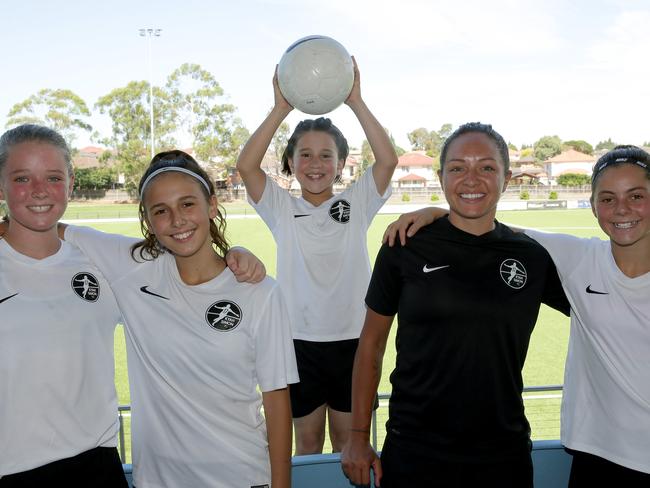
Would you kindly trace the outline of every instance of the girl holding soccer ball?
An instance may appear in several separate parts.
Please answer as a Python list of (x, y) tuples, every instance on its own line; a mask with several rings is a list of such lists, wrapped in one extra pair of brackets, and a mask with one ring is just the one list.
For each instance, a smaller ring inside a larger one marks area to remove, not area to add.
[(334, 452), (340, 451), (349, 434), (350, 422), (352, 365), (365, 312), (363, 300), (370, 276), (370, 267), (366, 241), (367, 230), (374, 216), (390, 195), (390, 181), (397, 162), (397, 156), (387, 133), (368, 108), (361, 97), (358, 67), (354, 62), (354, 86), (346, 102), (358, 118), (377, 160), (354, 184), (339, 194), (334, 194), (334, 185), (340, 178), (348, 153), (347, 140), (328, 118), (300, 121), (289, 140), (282, 159), (283, 173), (295, 176), (301, 188), (301, 198), (294, 197), (263, 172), (261, 162), (277, 129), (293, 108), (284, 98), (278, 86), (277, 73), (273, 80), (275, 104), (272, 110), (249, 140), (239, 156), (237, 167), (246, 187), (250, 201), (272, 232), (277, 245), (277, 278), (288, 304), (301, 383), (290, 387), (297, 455), (322, 452), (326, 420), (329, 416), (329, 432)]

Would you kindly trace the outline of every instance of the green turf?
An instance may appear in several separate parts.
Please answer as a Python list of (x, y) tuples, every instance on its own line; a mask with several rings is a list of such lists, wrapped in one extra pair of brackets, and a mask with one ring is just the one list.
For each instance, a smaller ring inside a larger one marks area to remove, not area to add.
[[(569, 329), (569, 319), (546, 306), (542, 306), (537, 324), (532, 336), (528, 355), (524, 369), (524, 383), (528, 386), (537, 385), (562, 384)], [(584, 237), (595, 236), (604, 236), (590, 210), (515, 211), (499, 212), (496, 218), (505, 223), (551, 231), (560, 231)], [(276, 247), (270, 232), (259, 218), (233, 218), (228, 220), (227, 236), (231, 244), (245, 246), (257, 255), (265, 264), (270, 275), (275, 276)], [(526, 401), (527, 412), (532, 424), (534, 438), (557, 438), (559, 434), (559, 399)], [(123, 330), (119, 327), (116, 332), (116, 381), (120, 403), (129, 404), (129, 398)], [(381, 245), (381, 237), (386, 226), (395, 219), (397, 215), (377, 215), (368, 232), (368, 249), (372, 263)], [(389, 375), (394, 366), (395, 359), (394, 336), (396, 327), (393, 327), (386, 352), (379, 392), (390, 392)], [(87, 224), (103, 231), (121, 233), (132, 236), (140, 236), (139, 224), (135, 222), (108, 222)], [(386, 410), (380, 408), (378, 414), (382, 427), (385, 420)], [(381, 442), (383, 429), (379, 429)]]

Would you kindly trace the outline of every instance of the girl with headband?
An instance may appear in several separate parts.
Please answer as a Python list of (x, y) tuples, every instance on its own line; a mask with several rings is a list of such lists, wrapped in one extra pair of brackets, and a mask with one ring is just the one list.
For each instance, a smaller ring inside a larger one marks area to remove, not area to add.
[(268, 277), (258, 284), (238, 283), (223, 259), (229, 247), (224, 235), (225, 221), (219, 209), (212, 182), (192, 157), (180, 150), (156, 154), (138, 186), (141, 198), (139, 211), (144, 240), (137, 242), (123, 236), (103, 234), (89, 228), (67, 227), (65, 237), (93, 260), (113, 289), (125, 322), (132, 404), (132, 442), (135, 486), (142, 487), (210, 486), (214, 487), (267, 486), (290, 488), (291, 414), (287, 385), (298, 381), (287, 313), (276, 283)]

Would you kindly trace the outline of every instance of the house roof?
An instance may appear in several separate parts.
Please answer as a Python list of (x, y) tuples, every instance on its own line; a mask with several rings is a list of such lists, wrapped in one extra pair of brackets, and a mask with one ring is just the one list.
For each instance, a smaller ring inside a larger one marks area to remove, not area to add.
[(416, 174), (411, 173), (399, 178), (398, 181), (426, 181), (426, 178)]
[(73, 166), (76, 168), (94, 168), (102, 166), (104, 164), (110, 167), (114, 166), (116, 162), (112, 154), (104, 163), (100, 163), (100, 157), (106, 152), (112, 153), (107, 149), (95, 146), (86, 146), (86, 147), (79, 149), (76, 155), (72, 159)]
[(594, 156), (583, 153), (571, 148), (567, 150), (563, 151), (559, 154), (546, 160), (545, 162), (558, 163), (581, 162), (593, 162), (597, 159)]
[(512, 179), (523, 178), (529, 178), (538, 179), (543, 173), (539, 172), (521, 171), (513, 171), (512, 175)]
[(398, 167), (407, 167), (416, 166), (421, 167), (430, 166), (434, 163), (435, 159), (428, 156), (422, 151), (416, 151), (414, 152), (409, 152), (404, 154), (398, 158)]
[(105, 150), (105, 149), (100, 147), (94, 146), (87, 146), (78, 150), (79, 154), (95, 154), (98, 156), (102, 154)]
[(347, 165), (354, 166), (358, 166), (359, 164), (359, 160), (357, 157), (350, 155), (349, 155), (346, 160), (345, 163)]

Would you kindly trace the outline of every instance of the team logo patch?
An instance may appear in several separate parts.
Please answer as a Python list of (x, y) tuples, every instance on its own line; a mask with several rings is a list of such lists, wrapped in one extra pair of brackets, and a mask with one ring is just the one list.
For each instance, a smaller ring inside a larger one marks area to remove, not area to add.
[(330, 206), (329, 213), (330, 217), (337, 222), (342, 223), (348, 223), (350, 219), (350, 203), (347, 201), (342, 199), (336, 201)]
[(71, 282), (72, 289), (81, 299), (91, 302), (95, 302), (98, 300), (100, 293), (100, 289), (98, 279), (93, 274), (86, 272), (81, 272), (74, 275)]
[(226, 300), (221, 300), (212, 304), (207, 310), (205, 316), (208, 325), (214, 329), (220, 331), (229, 331), (235, 329), (240, 323), (242, 319), (242, 312), (240, 307), (234, 302)]
[(527, 278), (527, 273), (525, 267), (518, 261), (514, 259), (505, 259), (500, 266), (500, 274), (505, 283), (512, 288), (517, 289), (521, 289), (526, 284)]

